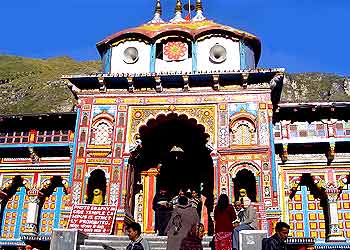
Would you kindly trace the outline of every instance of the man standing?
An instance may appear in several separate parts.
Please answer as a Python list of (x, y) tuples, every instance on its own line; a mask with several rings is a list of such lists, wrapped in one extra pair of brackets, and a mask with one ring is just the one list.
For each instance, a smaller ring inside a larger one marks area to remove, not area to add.
[(201, 200), (198, 193), (194, 190), (192, 190), (191, 194), (190, 203), (197, 211), (199, 218), (201, 218), (202, 204)]
[(289, 232), (290, 227), (287, 223), (283, 222), (278, 222), (275, 227), (275, 234), (269, 238), (263, 240), (262, 245), (262, 250), (285, 250), (287, 249), (285, 241), (287, 239)]
[(178, 195), (177, 195), (171, 199), (170, 204), (170, 206), (174, 209), (178, 204), (178, 199), (183, 196), (185, 196), (185, 192), (181, 189), (180, 188)]
[(165, 228), (167, 227), (171, 214), (172, 207), (170, 203), (170, 198), (165, 188), (161, 188), (159, 192), (155, 196), (153, 200), (153, 205), (152, 207), (155, 212), (155, 231), (159, 233), (157, 234), (161, 236), (167, 235), (165, 233)]
[(127, 250), (150, 250), (149, 244), (147, 240), (142, 237), (141, 236), (141, 227), (139, 223), (134, 222), (127, 226), (127, 230), (128, 236), (131, 241), (128, 245), (126, 249)]

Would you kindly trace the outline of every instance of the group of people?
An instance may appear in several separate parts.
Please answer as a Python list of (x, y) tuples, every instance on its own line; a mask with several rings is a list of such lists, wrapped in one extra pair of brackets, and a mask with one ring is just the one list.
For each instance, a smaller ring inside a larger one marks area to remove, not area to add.
[[(158, 223), (157, 229), (160, 234), (165, 233), (167, 236), (167, 250), (203, 250), (202, 241), (205, 232), (204, 225), (199, 222), (199, 216), (197, 211), (197, 207), (193, 204), (193, 197), (189, 199), (185, 194), (180, 193), (176, 199), (171, 199), (172, 203), (168, 202), (169, 203), (164, 202), (163, 198), (166, 194), (166, 192), (160, 192), (159, 197), (155, 197), (155, 204), (159, 204), (155, 207), (158, 214)], [(149, 242), (141, 236), (141, 226), (137, 223), (131, 223), (127, 228), (128, 236), (131, 241), (125, 250), (150, 250)], [(170, 217), (165, 228), (163, 219), (168, 215), (165, 208), (169, 209), (172, 205)]]
[[(156, 228), (160, 235), (167, 235), (167, 250), (203, 250), (202, 242), (205, 232), (204, 225), (200, 223), (200, 216), (197, 210), (199, 203), (195, 198), (199, 198), (195, 191), (189, 199), (184, 192), (180, 191), (178, 195), (172, 199), (168, 199), (166, 190), (161, 190), (154, 199), (153, 206), (156, 212)], [(229, 201), (227, 194), (221, 194), (214, 210), (215, 231), (213, 248), (217, 250), (239, 250), (239, 232), (242, 230), (254, 230), (258, 228), (256, 211), (248, 197), (243, 197), (232, 205)], [(275, 229), (276, 233), (269, 238), (263, 240), (262, 245), (262, 250), (286, 250), (285, 240), (286, 240), (290, 229), (289, 225), (283, 222), (277, 222)], [(149, 250), (150, 248), (148, 243), (145, 239), (141, 237), (141, 226), (137, 223), (132, 223), (127, 229), (129, 238), (131, 241), (126, 250)]]
[[(219, 250), (239, 250), (239, 232), (243, 230), (254, 230), (258, 229), (258, 225), (256, 209), (251, 204), (251, 200), (246, 196), (242, 197), (240, 200), (235, 202), (233, 207), (229, 202), (229, 197), (225, 194), (221, 194), (219, 198), (218, 203), (214, 210), (215, 230), (214, 243), (212, 248)], [(264, 240), (262, 245), (264, 250), (286, 250), (286, 244), (284, 243), (287, 238), (290, 229), (289, 225), (283, 222), (278, 222), (276, 225), (276, 234), (269, 238)]]
[(176, 208), (180, 205), (179, 202), (182, 197), (185, 197), (187, 200), (187, 205), (194, 208), (197, 213), (199, 220), (201, 216), (202, 202), (196, 190), (187, 190), (187, 192), (184, 192), (183, 189), (180, 189), (178, 195), (172, 198), (169, 196), (168, 192), (165, 188), (161, 188), (159, 192), (155, 196), (153, 200), (153, 205), (152, 207), (155, 212), (155, 231), (158, 235), (163, 236), (167, 235), (166, 229), (169, 223), (171, 216), (174, 212), (175, 208)]

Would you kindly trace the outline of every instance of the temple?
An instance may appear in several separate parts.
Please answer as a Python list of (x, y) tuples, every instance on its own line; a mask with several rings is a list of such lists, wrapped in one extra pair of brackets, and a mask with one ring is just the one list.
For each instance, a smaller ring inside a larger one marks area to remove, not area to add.
[(291, 224), (291, 237), (316, 238), (316, 249), (347, 249), (350, 242), (350, 125), (350, 103), (280, 103), (285, 74), (284, 68), (258, 68), (261, 51), (261, 42), (257, 36), (235, 28), (219, 24), (205, 17), (201, 0), (197, 0), (193, 17), (184, 19), (182, 2), (177, 0), (174, 17), (169, 21), (163, 20), (161, 2), (157, 0), (153, 19), (141, 26), (116, 32), (96, 44), (103, 63), (103, 72), (89, 75), (64, 75), (78, 101), (73, 113), (1, 116), (0, 127), (0, 171), (1, 233), (0, 244), (3, 250), (28, 245), (47, 250), (53, 228), (65, 228), (73, 204), (105, 204), (118, 206), (112, 234), (123, 235), (125, 224), (134, 221), (140, 222), (145, 233), (154, 234), (154, 214), (151, 201), (160, 187), (166, 187), (174, 197), (180, 188), (196, 189), (206, 199), (205, 206), (207, 216), (203, 218), (208, 235), (212, 234), (214, 226), (211, 215), (218, 196), (222, 193), (228, 194), (232, 202), (238, 199), (240, 189), (244, 188), (257, 209), (261, 228), (272, 231), (276, 222), (281, 220)]

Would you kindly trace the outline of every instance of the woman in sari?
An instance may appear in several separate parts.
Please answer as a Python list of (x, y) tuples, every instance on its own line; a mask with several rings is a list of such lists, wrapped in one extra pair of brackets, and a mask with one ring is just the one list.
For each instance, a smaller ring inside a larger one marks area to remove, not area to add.
[(235, 221), (237, 216), (236, 215), (234, 207), (229, 203), (229, 197), (225, 194), (221, 194), (219, 197), (218, 203), (214, 210), (215, 230), (214, 243), (215, 241), (215, 249), (220, 250), (232, 250), (232, 241), (233, 221)]

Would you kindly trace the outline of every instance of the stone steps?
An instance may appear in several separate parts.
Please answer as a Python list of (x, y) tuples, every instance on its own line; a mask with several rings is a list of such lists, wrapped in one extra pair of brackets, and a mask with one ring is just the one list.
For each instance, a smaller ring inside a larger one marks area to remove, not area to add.
[[(112, 247), (108, 250), (116, 249), (114, 250), (125, 250), (130, 241), (127, 236), (109, 236), (93, 235), (89, 235), (88, 238), (84, 240), (84, 244), (79, 246), (79, 250), (103, 250), (108, 248), (104, 248), (102, 245)], [(167, 236), (150, 236), (148, 235), (144, 237), (149, 243), (152, 250), (165, 250), (167, 243)], [(209, 243), (213, 237), (205, 237), (202, 243), (205, 250), (210, 250)]]

